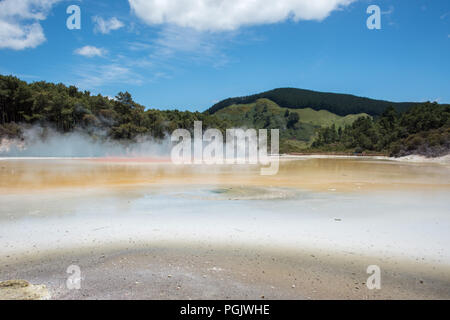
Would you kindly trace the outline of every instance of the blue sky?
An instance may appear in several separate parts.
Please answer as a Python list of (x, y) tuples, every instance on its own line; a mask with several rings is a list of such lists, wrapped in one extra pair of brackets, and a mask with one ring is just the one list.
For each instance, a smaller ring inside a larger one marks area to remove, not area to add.
[[(85, 90), (114, 97), (119, 91), (129, 91), (137, 102), (152, 108), (190, 110), (202, 111), (224, 98), (251, 94), (279, 87), (296, 87), (321, 91), (345, 93), (396, 101), (435, 101), (450, 104), (450, 0), (384, 0), (380, 1), (348, 0), (304, 0), (254, 1), (240, 0), (214, 1), (168, 0), (164, 2), (153, 0), (78, 1), (52, 0), (0, 0), (0, 74), (14, 74), (26, 81), (44, 80), (76, 85)], [(81, 9), (81, 30), (69, 30), (66, 26), (67, 15), (66, 10), (69, 5), (78, 5)], [(369, 30), (366, 25), (368, 6), (373, 4), (381, 7), (381, 30)]]

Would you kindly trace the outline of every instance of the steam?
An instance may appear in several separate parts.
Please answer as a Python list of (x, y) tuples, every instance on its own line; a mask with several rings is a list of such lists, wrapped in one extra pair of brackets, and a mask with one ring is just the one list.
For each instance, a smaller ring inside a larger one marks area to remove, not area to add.
[[(141, 136), (132, 141), (119, 141), (110, 139), (105, 131), (93, 127), (64, 134), (48, 127), (35, 126), (22, 129), (22, 138), (10, 139), (4, 139), (0, 141), (0, 158), (103, 158), (107, 157), (150, 158), (165, 160), (171, 159), (174, 164), (215, 165), (219, 164), (244, 165), (261, 165), (261, 175), (274, 175), (278, 173), (279, 167), (279, 135), (278, 130), (271, 130), (271, 154), (267, 154), (268, 144), (266, 130), (259, 130), (259, 138), (256, 130), (231, 129), (227, 131), (225, 142), (222, 133), (216, 129), (209, 129), (203, 132), (202, 122), (196, 121), (194, 125), (194, 143), (192, 143), (191, 134), (188, 130), (184, 129), (175, 130), (171, 137), (158, 140), (149, 135)], [(183, 142), (178, 142), (181, 136)]]
[(52, 129), (39, 126), (35, 126), (23, 130), (23, 139), (9, 139), (3, 138), (0, 142), (0, 157), (55, 157), (74, 158), (97, 157), (169, 157), (171, 144), (170, 139), (156, 140), (150, 136), (142, 136), (136, 139), (136, 142), (121, 142), (112, 140), (107, 137), (105, 132), (100, 131), (96, 131), (90, 134), (79, 131), (63, 134)]

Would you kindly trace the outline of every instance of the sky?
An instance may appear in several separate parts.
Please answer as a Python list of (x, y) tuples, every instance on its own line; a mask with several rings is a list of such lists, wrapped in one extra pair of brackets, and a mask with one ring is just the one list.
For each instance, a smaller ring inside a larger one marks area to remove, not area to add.
[[(121, 91), (130, 91), (135, 101), (149, 108), (189, 110), (203, 111), (224, 98), (248, 95), (280, 87), (293, 87), (328, 92), (347, 93), (366, 97), (395, 101), (436, 101), (450, 104), (450, 1), (446, 0), (217, 0), (70, 0), (0, 0), (0, 75), (12, 74), (28, 82), (42, 80), (76, 86), (83, 90), (112, 97)], [(366, 22), (371, 15), (367, 10), (373, 4), (380, 8), (381, 29), (369, 29)], [(80, 8), (80, 29), (68, 29), (67, 23), (74, 11), (67, 11), (73, 4)]]

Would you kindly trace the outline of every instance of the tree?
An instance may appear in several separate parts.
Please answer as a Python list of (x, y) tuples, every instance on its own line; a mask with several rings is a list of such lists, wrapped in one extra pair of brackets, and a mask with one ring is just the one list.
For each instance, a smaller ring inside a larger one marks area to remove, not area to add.
[(294, 126), (299, 122), (300, 118), (297, 112), (291, 112), (288, 117), (287, 127), (288, 129), (292, 129), (296, 127)]
[(128, 92), (119, 92), (117, 96), (116, 97), (117, 102), (127, 106), (132, 107), (133, 103), (133, 100), (131, 94)]

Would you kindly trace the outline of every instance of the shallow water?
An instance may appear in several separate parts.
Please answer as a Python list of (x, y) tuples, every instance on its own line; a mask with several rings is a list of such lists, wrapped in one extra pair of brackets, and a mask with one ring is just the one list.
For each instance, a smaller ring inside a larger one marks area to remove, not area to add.
[(258, 167), (179, 167), (164, 163), (58, 160), (16, 160), (0, 161), (0, 258), (17, 254), (38, 255), (54, 249), (70, 249), (94, 246), (99, 247), (114, 243), (148, 243), (166, 241), (184, 243), (221, 244), (261, 246), (280, 248), (318, 248), (340, 252), (355, 252), (391, 259), (402, 258), (440, 264), (450, 264), (450, 211), (450, 170), (448, 166), (436, 164), (415, 164), (373, 160), (339, 159), (315, 159), (282, 161), (279, 175), (271, 177), (260, 177)]
[(53, 189), (62, 190), (67, 189), (146, 185), (201, 185), (265, 186), (288, 187), (317, 191), (348, 191), (355, 192), (377, 190), (450, 190), (450, 165), (427, 163), (413, 163), (368, 159), (331, 159), (303, 158), (296, 160), (287, 160), (281, 161), (279, 173), (273, 176), (261, 176), (258, 166), (243, 165), (229, 166), (178, 166), (165, 162), (141, 161), (130, 159), (126, 161), (114, 159), (86, 159), (82, 160), (68, 159), (0, 160), (0, 193), (8, 194)]

